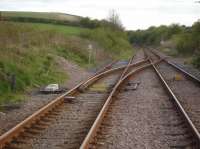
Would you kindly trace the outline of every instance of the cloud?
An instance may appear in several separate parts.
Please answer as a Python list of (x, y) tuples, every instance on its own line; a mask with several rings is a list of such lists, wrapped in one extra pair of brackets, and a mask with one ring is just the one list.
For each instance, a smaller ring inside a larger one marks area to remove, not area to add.
[(146, 28), (152, 25), (169, 24), (174, 23), (178, 23), (188, 25), (190, 25), (200, 17), (200, 5), (197, 5), (194, 1), (190, 0), (130, 0), (88, 0), (0, 0), (0, 10), (25, 11), (45, 11), (62, 12), (74, 14), (76, 15), (87, 16), (94, 18), (100, 18), (98, 19), (106, 18), (107, 14), (110, 9), (116, 9), (120, 15), (123, 23), (126, 28), (131, 29)]

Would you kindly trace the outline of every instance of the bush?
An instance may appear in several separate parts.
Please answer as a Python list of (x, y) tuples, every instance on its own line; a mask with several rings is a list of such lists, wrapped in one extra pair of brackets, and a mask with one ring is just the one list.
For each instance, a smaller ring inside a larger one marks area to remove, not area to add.
[(187, 33), (184, 33), (180, 34), (175, 37), (174, 36), (175, 47), (180, 55), (187, 55), (193, 53), (194, 53), (195, 49), (195, 41), (192, 35), (193, 34)]
[(125, 32), (119, 31), (114, 31), (109, 28), (105, 28), (105, 27), (103, 28), (99, 28), (91, 30), (83, 31), (81, 34), (82, 37), (93, 40), (99, 43), (100, 45), (100, 46), (104, 47), (105, 50), (110, 53), (113, 53), (115, 57), (121, 57), (119, 56), (123, 51), (124, 53), (131, 50), (132, 48), (129, 42), (128, 43), (128, 38)]
[(195, 58), (194, 59), (192, 63), (196, 68), (200, 69), (200, 55), (199, 55)]

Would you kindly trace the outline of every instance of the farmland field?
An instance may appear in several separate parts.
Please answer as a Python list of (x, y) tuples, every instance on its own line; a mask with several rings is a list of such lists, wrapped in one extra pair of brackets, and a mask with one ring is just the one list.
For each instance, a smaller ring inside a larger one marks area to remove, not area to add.
[(78, 27), (69, 26), (61, 25), (48, 24), (38, 23), (18, 23), (16, 24), (20, 24), (25, 27), (30, 27), (34, 29), (36, 29), (40, 31), (44, 31), (49, 30), (64, 34), (65, 35), (78, 35), (82, 32), (81, 31), (87, 30), (86, 29)]
[(23, 12), (7, 11), (3, 11), (2, 14), (3, 17), (20, 17), (35, 18), (48, 19), (57, 20), (66, 21), (64, 20), (74, 22), (80, 21), (81, 18), (82, 17), (73, 15), (61, 13), (45, 12)]

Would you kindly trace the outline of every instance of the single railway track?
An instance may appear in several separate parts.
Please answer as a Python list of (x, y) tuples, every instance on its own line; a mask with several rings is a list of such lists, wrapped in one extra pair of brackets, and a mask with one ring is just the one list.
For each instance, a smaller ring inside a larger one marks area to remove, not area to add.
[[(198, 147), (200, 147), (200, 122), (199, 109), (200, 103), (199, 99), (200, 95), (200, 88), (199, 86), (200, 80), (193, 75), (187, 72), (181, 68), (177, 65), (172, 63), (169, 61), (165, 59), (160, 65), (156, 67), (154, 65), (154, 68), (159, 77), (168, 91), (174, 101), (173, 101), (180, 112), (185, 121), (188, 125), (188, 126), (193, 133), (197, 141)], [(150, 51), (156, 56), (161, 58), (161, 56), (157, 53), (154, 51)], [(178, 74), (179, 78), (176, 78)]]

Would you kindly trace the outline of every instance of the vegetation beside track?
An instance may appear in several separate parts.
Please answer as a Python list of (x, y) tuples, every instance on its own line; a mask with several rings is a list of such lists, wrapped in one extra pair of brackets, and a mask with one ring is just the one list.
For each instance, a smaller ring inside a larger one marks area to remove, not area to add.
[[(99, 30), (103, 30), (103, 28), (99, 29), (86, 29), (84, 28), (59, 25), (36, 23), (23, 23), (2, 21), (0, 24), (0, 80), (0, 104), (3, 103), (12, 101), (18, 101), (23, 93), (31, 88), (38, 87), (45, 84), (57, 82), (59, 83), (66, 79), (67, 79), (67, 74), (58, 68), (56, 57), (59, 56), (76, 63), (82, 67), (90, 67), (97, 64), (98, 62), (107, 60), (108, 59), (117, 59), (129, 57), (132, 52), (131, 46), (129, 45), (126, 34), (122, 31), (120, 31), (121, 36), (115, 38), (113, 43), (113, 39), (116, 34), (109, 31), (109, 34), (103, 33), (101, 37), (98, 33), (96, 36), (91, 36), (91, 33), (99, 32)], [(92, 43), (93, 47), (97, 54), (91, 60), (89, 65), (88, 63), (88, 56), (89, 54), (88, 45)], [(16, 85), (14, 91), (11, 88), (10, 84), (12, 76), (16, 76)], [(127, 54), (123, 54), (125, 50)], [(88, 35), (87, 37), (82, 35)]]
[(88, 30), (81, 33), (81, 37), (96, 41), (100, 46), (104, 48), (106, 52), (111, 53), (117, 59), (125, 59), (129, 57), (133, 54), (132, 48), (129, 42), (128, 43), (128, 38), (126, 33), (121, 31), (115, 30), (111, 30), (108, 28), (96, 28), (98, 29)]
[(161, 49), (165, 52), (173, 56), (186, 57), (186, 58), (190, 57), (192, 64), (196, 67), (200, 69), (200, 21), (196, 21), (191, 27), (183, 26), (177, 24), (173, 24), (169, 26), (161, 25), (163, 26), (155, 27), (151, 27), (146, 30), (142, 30), (132, 31), (129, 32), (129, 39), (132, 44), (140, 46), (150, 46), (159, 47), (159, 49)]

